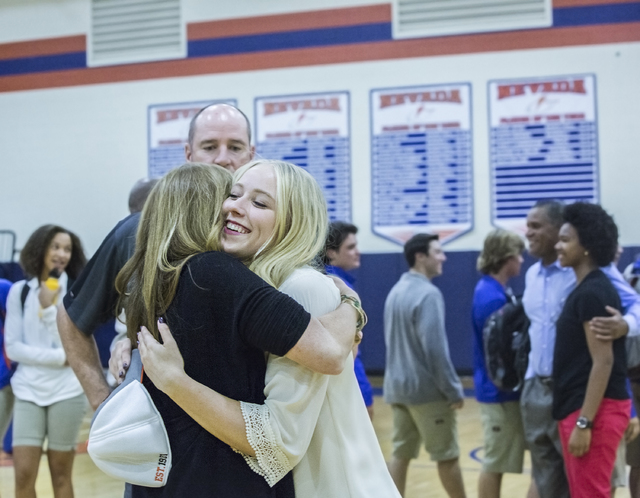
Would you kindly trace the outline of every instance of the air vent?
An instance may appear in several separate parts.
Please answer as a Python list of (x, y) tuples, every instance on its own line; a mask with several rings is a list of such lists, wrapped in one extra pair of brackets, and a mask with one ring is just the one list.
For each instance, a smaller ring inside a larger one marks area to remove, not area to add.
[(552, 26), (552, 9), (551, 0), (393, 0), (393, 38), (410, 38), (511, 30), (525, 29)]
[(91, 0), (91, 28), (88, 41), (87, 62), (89, 66), (100, 66), (182, 58), (186, 58), (186, 31), (182, 22), (180, 0)]

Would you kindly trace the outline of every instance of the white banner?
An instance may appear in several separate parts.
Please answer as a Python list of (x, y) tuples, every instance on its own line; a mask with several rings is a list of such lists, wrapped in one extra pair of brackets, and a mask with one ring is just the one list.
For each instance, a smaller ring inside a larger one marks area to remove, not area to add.
[(471, 117), (470, 84), (448, 84), (371, 91), (372, 141), (372, 220), (374, 233), (398, 243), (403, 244), (416, 233), (438, 233), (443, 244), (472, 229), (473, 220)]
[(329, 93), (255, 98), (256, 124), (256, 150), (258, 156), (269, 159), (277, 159), (293, 163), (307, 170), (316, 180), (322, 189), (327, 202), (329, 216), (331, 220), (351, 221), (350, 146), (349, 117), (349, 95), (346, 91)]
[(495, 81), (489, 82), (490, 125), (490, 158), (492, 201), (492, 224), (524, 233), (526, 226), (526, 214), (538, 200), (555, 199), (568, 203), (579, 201), (598, 202), (599, 183), (598, 178), (597, 129), (595, 91), (595, 78), (592, 74), (523, 80)]
[(149, 169), (149, 178), (162, 177), (169, 171), (179, 166), (185, 162), (184, 148), (188, 138), (189, 125), (193, 117), (203, 108), (215, 103), (224, 103), (236, 106), (236, 101), (232, 99), (225, 100), (214, 100), (183, 103), (149, 105), (148, 110)]

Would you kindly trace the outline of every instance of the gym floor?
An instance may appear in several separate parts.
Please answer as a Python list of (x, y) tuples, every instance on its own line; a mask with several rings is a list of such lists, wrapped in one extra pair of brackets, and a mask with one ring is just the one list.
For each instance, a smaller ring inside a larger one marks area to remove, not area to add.
[[(466, 398), (463, 409), (458, 413), (458, 425), (461, 454), (460, 462), (468, 498), (477, 497), (477, 482), (481, 466), (480, 461), (482, 454), (482, 437), (479, 406), (474, 398)], [(123, 484), (105, 475), (97, 469), (85, 451), (85, 443), (88, 433), (88, 425), (91, 418), (89, 413), (85, 419), (80, 436), (79, 450), (75, 460), (73, 476), (75, 495), (80, 498), (121, 498), (123, 493)], [(422, 450), (418, 459), (412, 461), (409, 472), (405, 498), (448, 498), (439, 481), (435, 463), (431, 462), (426, 452)], [(374, 426), (385, 457), (389, 458), (391, 451), (392, 414), (390, 406), (385, 404), (381, 396), (376, 396), (374, 403)], [(502, 497), (525, 497), (530, 481), (530, 460), (526, 457), (524, 474), (505, 474), (502, 487)], [(7, 498), (14, 496), (13, 468), (10, 456), (3, 453), (0, 457), (0, 496)], [(46, 458), (42, 456), (36, 489), (38, 498), (53, 498)], [(628, 488), (617, 489), (616, 498), (630, 498)], [(371, 378), (374, 386), (381, 384), (381, 378)]]

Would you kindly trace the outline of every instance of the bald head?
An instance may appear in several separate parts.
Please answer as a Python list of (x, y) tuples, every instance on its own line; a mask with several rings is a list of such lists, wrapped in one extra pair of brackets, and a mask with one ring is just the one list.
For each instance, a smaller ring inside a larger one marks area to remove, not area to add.
[(185, 156), (188, 161), (212, 164), (217, 164), (233, 172), (251, 160), (254, 155), (254, 149), (250, 144), (250, 124), (245, 114), (235, 107), (228, 104), (214, 104), (201, 110), (191, 121), (189, 132), (189, 140), (185, 147)]
[(130, 193), (128, 202), (129, 208), (131, 214), (142, 211), (147, 198), (155, 185), (158, 181), (158, 179), (152, 179), (144, 178), (137, 181), (134, 185)]

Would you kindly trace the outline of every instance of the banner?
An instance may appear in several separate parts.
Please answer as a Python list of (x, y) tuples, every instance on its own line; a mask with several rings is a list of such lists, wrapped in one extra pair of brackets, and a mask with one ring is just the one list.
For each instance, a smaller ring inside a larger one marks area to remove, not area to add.
[(438, 233), (443, 244), (472, 229), (473, 222), (471, 114), (470, 84), (450, 84), (444, 85), (375, 90), (371, 90), (372, 144), (372, 221), (374, 233), (398, 243), (403, 244), (416, 233)]
[(327, 203), (329, 218), (333, 220), (351, 221), (350, 141), (349, 120), (349, 94), (345, 92), (255, 98), (256, 126), (256, 156), (268, 159), (278, 159), (295, 164), (307, 170), (316, 180), (322, 189)]
[(152, 105), (148, 106), (148, 117), (149, 163), (148, 172), (149, 178), (156, 178), (164, 176), (167, 172), (185, 163), (185, 145), (188, 139), (188, 132), (191, 119), (203, 108), (215, 103), (224, 103), (236, 106), (236, 102), (233, 98), (225, 100), (213, 100), (184, 103)]
[(489, 81), (491, 195), (492, 223), (497, 226), (522, 232), (526, 231), (526, 215), (537, 200), (556, 199), (568, 203), (579, 201), (598, 202), (599, 191), (595, 81), (593, 74), (524, 80)]

